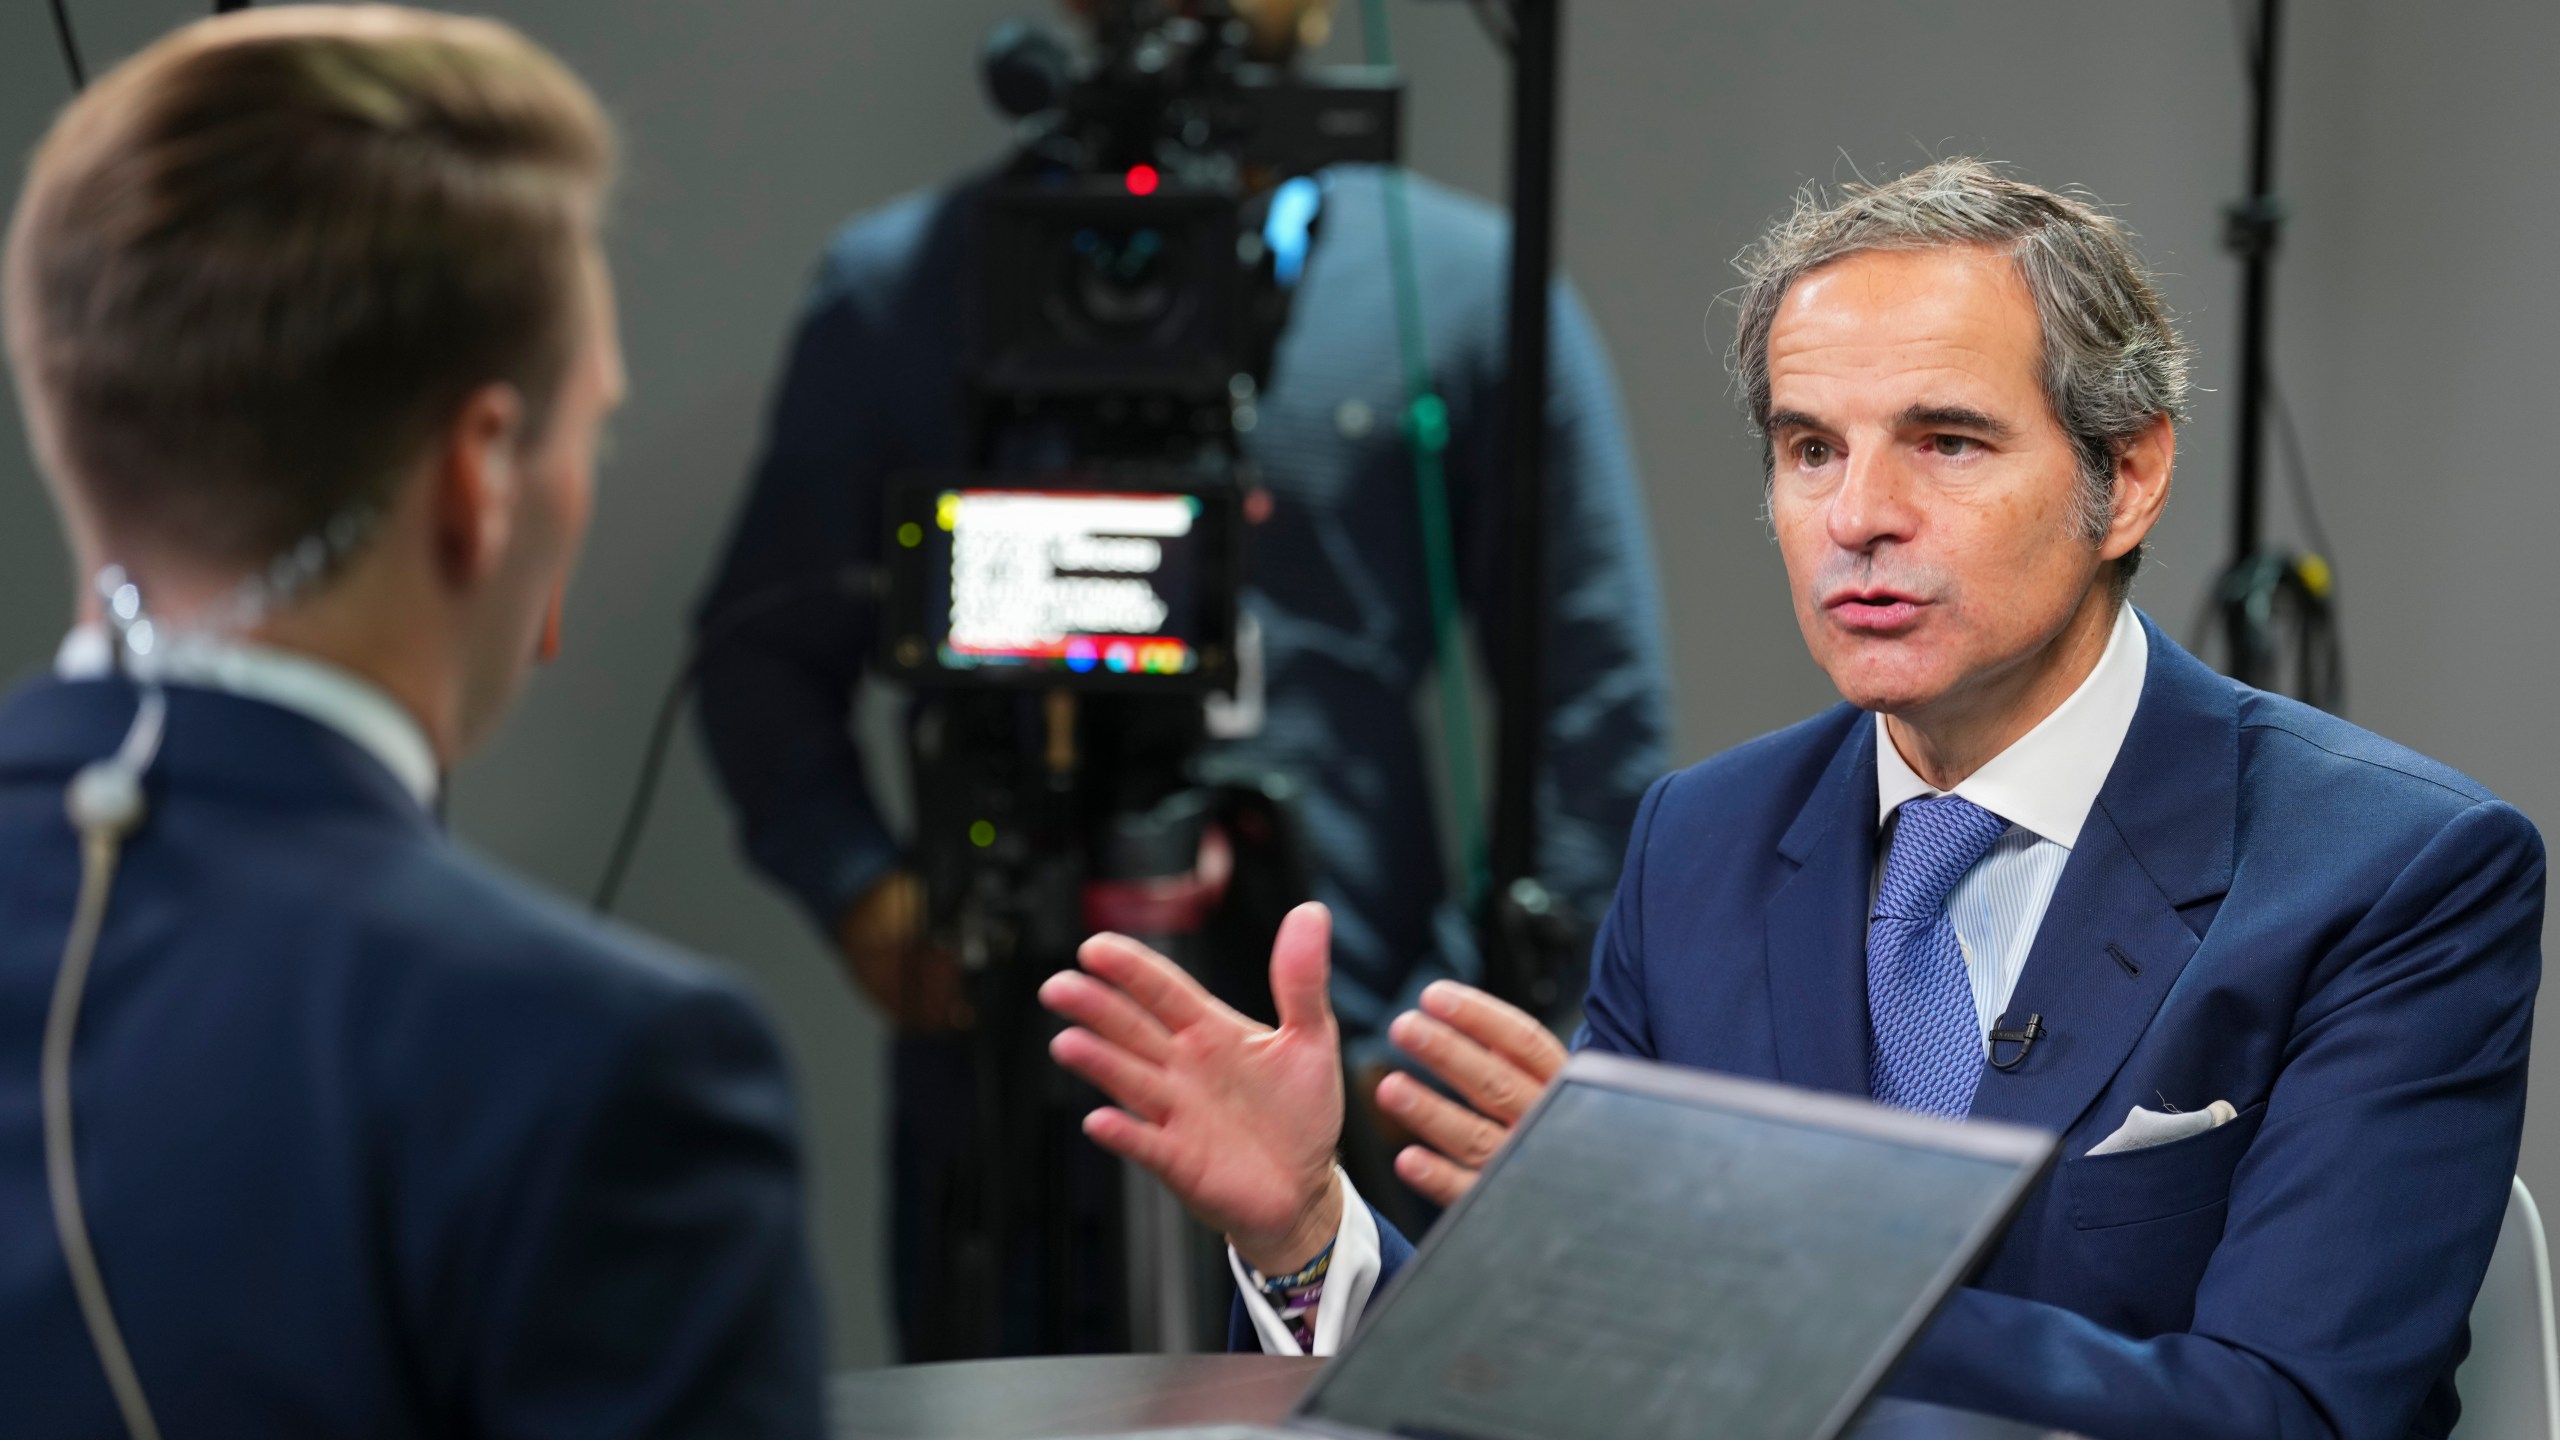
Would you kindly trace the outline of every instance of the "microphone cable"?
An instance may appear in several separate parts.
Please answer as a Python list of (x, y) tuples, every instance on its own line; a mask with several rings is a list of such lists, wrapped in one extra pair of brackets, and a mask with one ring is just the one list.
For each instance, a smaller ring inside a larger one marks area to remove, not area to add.
[(82, 875), (74, 916), (50, 999), (40, 1055), (40, 1092), (48, 1193), (55, 1226), (83, 1321), (132, 1440), (159, 1440), (160, 1433), (109, 1300), (82, 1207), (77, 1170), (72, 1101), (72, 1060), (81, 1006), (105, 922), (124, 843), (144, 819), (143, 780), (157, 752), (165, 726), (166, 694), (156, 685), (146, 683), (131, 729), (114, 757), (88, 765), (76, 775), (66, 795), (66, 811), (82, 842)]
[[(158, 1440), (161, 1435), (108, 1296), (80, 1196), (73, 1112), (72, 1065), (82, 1002), (100, 943), (125, 840), (139, 828), (147, 810), (143, 785), (166, 730), (166, 695), (158, 683), (135, 676), (141, 688), (134, 720), (114, 755), (79, 769), (65, 793), (66, 815), (81, 840), (82, 868), (74, 914), (51, 992), (39, 1056), (40, 1107), (49, 1206), (82, 1319), (131, 1440)], [(129, 676), (128, 655), (149, 650), (154, 626), (142, 612), (139, 593), (117, 566), (100, 573), (114, 673)]]
[(81, 843), (82, 867), (74, 913), (51, 992), (39, 1056), (39, 1092), (49, 1207), (86, 1330), (131, 1440), (161, 1440), (159, 1430), (108, 1295), (80, 1195), (74, 1122), (73, 1062), (82, 1005), (103, 935), (125, 844), (147, 818), (146, 781), (168, 729), (166, 692), (158, 677), (135, 663), (177, 645), (191, 627), (207, 635), (247, 633), (277, 607), (319, 583), (374, 534), (380, 512), (361, 503), (340, 513), (182, 627), (162, 626), (147, 613), (141, 589), (120, 564), (104, 565), (93, 580), (102, 607), (111, 675), (133, 682), (140, 692), (135, 717), (114, 754), (78, 769), (65, 793), (65, 811)]

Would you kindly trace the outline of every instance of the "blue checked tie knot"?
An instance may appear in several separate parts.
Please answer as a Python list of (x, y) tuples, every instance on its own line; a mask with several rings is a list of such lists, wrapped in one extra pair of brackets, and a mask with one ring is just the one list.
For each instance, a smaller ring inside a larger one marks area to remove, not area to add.
[(1956, 886), (2009, 828), (2001, 818), (1963, 799), (1950, 795), (1908, 802), (1901, 806), (1879, 885), (1867, 941), (1870, 1036), (1869, 1094), (1881, 1103), (1957, 1119), (1969, 1112), (1982, 1064), (1982, 1041), (1967, 966), (1944, 904)]

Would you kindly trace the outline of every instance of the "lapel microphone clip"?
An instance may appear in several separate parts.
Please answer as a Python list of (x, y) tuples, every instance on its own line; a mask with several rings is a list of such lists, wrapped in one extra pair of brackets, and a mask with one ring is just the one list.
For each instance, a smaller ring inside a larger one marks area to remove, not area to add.
[[(1993, 1068), (2004, 1071), (2013, 1069), (2022, 1062), (2035, 1041), (2047, 1033), (2040, 1013), (2031, 1013), (2021, 1028), (1993, 1028), (1988, 1034), (1988, 1062)], [(2003, 1045), (2015, 1046), (2014, 1051), (2003, 1058)]]

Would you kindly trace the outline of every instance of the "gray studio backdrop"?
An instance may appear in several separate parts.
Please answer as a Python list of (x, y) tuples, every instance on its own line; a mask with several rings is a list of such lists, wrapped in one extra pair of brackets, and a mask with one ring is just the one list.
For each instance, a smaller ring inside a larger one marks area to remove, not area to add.
[[(1802, 716), (1834, 698), (1802, 653), (1758, 512), (1757, 453), (1730, 405), (1719, 356), (1729, 259), (1804, 181), (1889, 172), (1931, 155), (1972, 151), (2015, 162), (2039, 182), (2085, 184), (2136, 225), (2201, 350), (2202, 395), (2140, 602), (2183, 633), (2226, 544), (2236, 268), (2218, 251), (2219, 208), (2242, 184), (2242, 59), (2226, 0), (2119, 5), (2022, 0), (1756, 5), (1733, 0), (1584, 0), (1570, 6), (1562, 249), (1613, 348), (1633, 410), (1678, 669), (1680, 758), (1692, 759)], [(2281, 168), (2298, 217), (2278, 280), (2280, 375), (2297, 411), (2343, 582), (2352, 717), (2469, 771), (2547, 825), (2560, 820), (2560, 767), (2546, 733), (2559, 704), (2545, 573), (2560, 514), (2548, 421), (2560, 396), (2560, 283), (2553, 280), (2560, 103), (2547, 83), (2560, 14), (2547, 0), (2455, 0), (2426, 7), (2337, 0), (2295, 8)], [(764, 393), (814, 252), (841, 217), (997, 153), (1006, 133), (977, 97), (974, 44), (1000, 18), (1046, 13), (1040, 0), (500, 0), (490, 7), (557, 49), (594, 83), (623, 124), (631, 163), (613, 237), (634, 387), (603, 477), (603, 505), (570, 613), (569, 648), (492, 749), (460, 774), (452, 816), (467, 842), (574, 894), (592, 884), (681, 631), (755, 447)], [(627, 893), (629, 917), (734, 965), (771, 1001), (798, 1068), (814, 1165), (815, 1230), (842, 1363), (886, 1359), (881, 1035), (796, 915), (741, 867), (695, 747), (683, 745)], [(1420, 170), (1492, 198), (1503, 196), (1504, 73), (1458, 3), (1389, 0), (1413, 86), (1411, 153)], [(41, 664), (65, 621), (70, 586), (13, 407), (0, 407), (0, 665)], [(65, 94), (42, 4), (17, 0), (0, 11), (0, 142), (17, 160)], [(150, 0), (69, 0), (96, 68), (203, 8)], [(2544, 1079), (2526, 1146), (2525, 1173), (2546, 1197), (2560, 1196), (2560, 1102)], [(2301, 533), (2277, 490), (2272, 533)], [(1349, 13), (1333, 52), (1356, 57)]]

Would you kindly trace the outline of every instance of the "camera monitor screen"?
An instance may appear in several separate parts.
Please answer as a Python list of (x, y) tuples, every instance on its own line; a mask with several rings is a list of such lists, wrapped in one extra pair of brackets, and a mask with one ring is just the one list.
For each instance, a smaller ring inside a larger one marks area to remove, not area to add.
[(1221, 493), (1037, 489), (973, 481), (906, 487), (889, 517), (894, 622), (888, 635), (891, 668), (912, 677), (1092, 688), (1209, 689), (1229, 681), (1234, 617), (1233, 499)]

